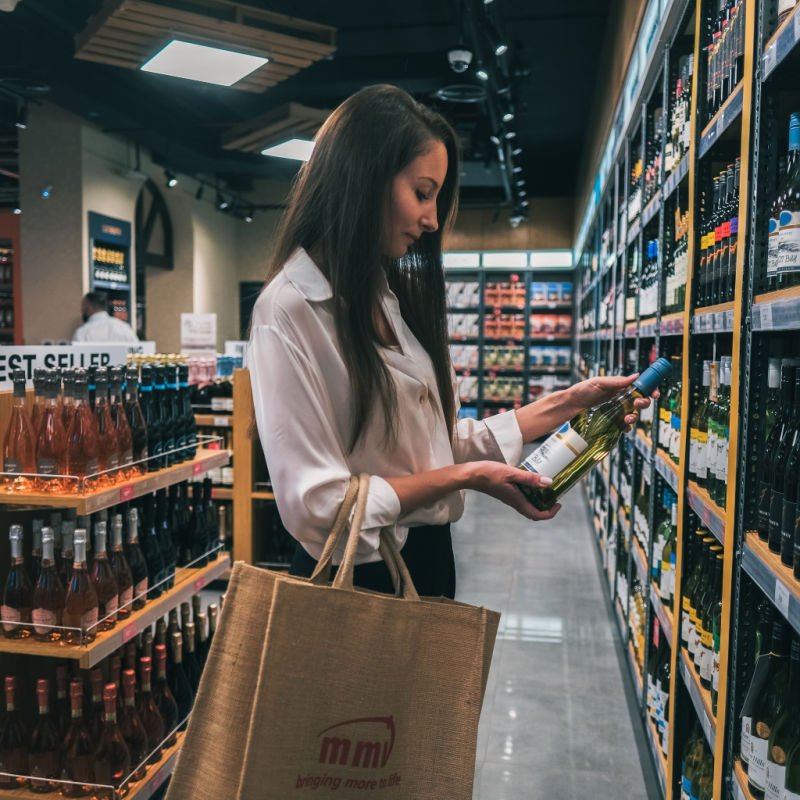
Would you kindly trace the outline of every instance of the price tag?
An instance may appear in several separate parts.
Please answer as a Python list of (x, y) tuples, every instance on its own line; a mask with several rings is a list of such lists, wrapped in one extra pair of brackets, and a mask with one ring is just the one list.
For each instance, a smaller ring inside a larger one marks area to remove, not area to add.
[[(775, 68), (777, 59), (776, 42), (773, 42), (767, 49), (763, 58), (763, 71), (764, 77), (770, 74), (773, 69)], [(795, 18), (795, 24), (798, 22)]]
[(205, 585), (205, 577), (199, 577), (195, 579), (194, 584), (195, 593), (203, 589)]
[(790, 595), (790, 590), (780, 580), (776, 580), (774, 596), (775, 605), (787, 619), (789, 615)]
[(213, 425), (216, 427), (230, 427), (230, 417), (224, 417), (215, 416), (213, 419)]
[(195, 462), (192, 466), (192, 475), (197, 476), (203, 472), (203, 462)]
[(126, 484), (120, 488), (120, 502), (126, 502), (130, 500), (134, 497), (134, 484)]
[(768, 303), (759, 307), (760, 311), (760, 325), (761, 329), (770, 329), (773, 327), (772, 306)]
[(725, 312), (725, 331), (732, 331), (734, 324), (734, 310), (729, 310)]
[(122, 629), (121, 635), (122, 643), (124, 644), (135, 638), (138, 632), (137, 627), (135, 623), (131, 623)]

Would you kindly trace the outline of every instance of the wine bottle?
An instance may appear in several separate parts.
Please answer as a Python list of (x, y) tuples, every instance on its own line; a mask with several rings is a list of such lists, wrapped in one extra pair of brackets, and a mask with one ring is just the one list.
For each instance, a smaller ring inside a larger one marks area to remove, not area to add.
[(133, 582), (133, 611), (143, 608), (147, 601), (149, 582), (148, 566), (139, 544), (138, 531), (138, 509), (133, 507), (128, 510), (128, 528), (126, 557), (131, 571)]
[(139, 659), (140, 666), (139, 671), (141, 687), (137, 703), (137, 710), (147, 733), (151, 754), (148, 763), (155, 764), (162, 758), (162, 743), (165, 737), (165, 724), (152, 693), (152, 657), (144, 656)]
[(94, 668), (90, 673), (91, 700), (89, 716), (89, 722), (93, 741), (97, 743), (101, 735), (102, 731), (104, 712), (103, 690), (104, 686), (103, 673), (100, 668)]
[(5, 636), (9, 638), (26, 638), (32, 634), (32, 614), (33, 586), (24, 564), (23, 551), (23, 530), (21, 525), (11, 525), (9, 529), (10, 553), (11, 562), (4, 588), (2, 607), (0, 605), (0, 618)]
[[(768, 534), (768, 547), (773, 552), (781, 554), (784, 495), (784, 489), (787, 484), (788, 470), (791, 452), (800, 433), (800, 369), (796, 369), (793, 402), (793, 411), (776, 450), (773, 461), (775, 468), (771, 489)], [(794, 485), (789, 488), (795, 490)]]
[(186, 450), (183, 455), (183, 460), (191, 460), (195, 458), (198, 443), (196, 422), (191, 402), (189, 379), (189, 370), (188, 365), (182, 363), (179, 367), (179, 391), (181, 402)]
[(36, 638), (42, 641), (59, 641), (63, 633), (61, 629), (65, 601), (65, 591), (60, 579), (56, 568), (54, 552), (54, 539), (51, 527), (47, 527), (42, 529), (43, 554), (41, 570), (34, 590), (32, 602), (32, 621)]
[(34, 431), (26, 407), (26, 378), (24, 370), (13, 370), (11, 376), (13, 383), (13, 403), (9, 423), (3, 440), (3, 469), (5, 490), (11, 492), (22, 492), (31, 491), (34, 487), (33, 475), (36, 471)]
[(123, 519), (121, 514), (115, 514), (112, 520), (112, 527), (111, 544), (108, 559), (118, 587), (118, 599), (119, 605), (117, 614), (118, 620), (123, 620), (131, 615), (133, 596), (133, 577), (123, 550), (122, 537)]
[(70, 484), (73, 491), (87, 491), (96, 488), (99, 468), (100, 449), (99, 434), (96, 420), (89, 403), (88, 379), (86, 370), (76, 368), (73, 378), (73, 387), (75, 395), (75, 410), (67, 434), (67, 474), (78, 477), (77, 486)]
[(192, 483), (192, 507), (189, 524), (190, 542), (190, 551), (191, 555), (188, 560), (192, 567), (205, 567), (208, 562), (208, 531), (206, 515), (202, 494), (202, 485), (198, 483)]
[(706, 448), (708, 435), (707, 430), (707, 421), (708, 393), (710, 385), (710, 361), (703, 361), (703, 367), (702, 386), (691, 422), (690, 435), (690, 443), (689, 466), (692, 477), (700, 486), (704, 486), (706, 482), (707, 471), (706, 456)]
[(780, 283), (780, 273), (778, 267), (779, 239), (781, 203), (781, 190), (785, 182), (787, 169), (787, 161), (785, 157), (781, 157), (778, 162), (778, 170), (775, 196), (770, 207), (768, 224), (767, 243), (766, 279), (770, 288), (777, 288)]
[(64, 627), (72, 630), (65, 630), (65, 640), (70, 643), (85, 644), (94, 640), (96, 636), (99, 610), (99, 601), (94, 585), (87, 570), (86, 559), (86, 529), (78, 528), (74, 534), (74, 558), (72, 574), (67, 589), (63, 621)]
[(176, 566), (174, 543), (172, 532), (170, 528), (169, 509), (169, 503), (166, 489), (161, 489), (156, 492), (156, 529), (166, 578), (165, 589), (171, 589), (174, 585), (175, 570)]
[(137, 781), (144, 777), (146, 770), (146, 762), (150, 746), (148, 736), (135, 704), (135, 689), (136, 679), (134, 670), (127, 669), (122, 674), (123, 708), (122, 715), (119, 719), (119, 727), (124, 738), (130, 754), (130, 766), (133, 771), (132, 779)]
[(178, 512), (179, 523), (178, 530), (176, 534), (179, 544), (179, 558), (176, 566), (184, 567), (192, 561), (192, 537), (191, 518), (188, 495), (188, 481), (184, 481), (179, 485), (180, 495), (177, 514)]
[(710, 691), (712, 687), (712, 679), (714, 656), (714, 637), (713, 620), (718, 598), (721, 597), (722, 573), (723, 561), (721, 552), (714, 552), (714, 557), (711, 563), (712, 568), (710, 572), (712, 578), (702, 600), (701, 622), (702, 630), (700, 645), (703, 651), (703, 655), (699, 665), (699, 674), (701, 685)]
[(209, 653), (211, 648), (214, 636), (217, 628), (218, 620), (218, 608), (216, 604), (213, 603), (208, 605), (209, 628), (208, 645)]
[(72, 370), (65, 370), (63, 378), (63, 394), (61, 406), (62, 412), (62, 423), (65, 431), (68, 435), (70, 427), (75, 411), (75, 401), (74, 376)]
[[(98, 599), (100, 622), (98, 626), (99, 631), (111, 630), (116, 624), (119, 605), (119, 589), (114, 572), (109, 562), (107, 552), (107, 528), (105, 522), (100, 521), (95, 524), (95, 552), (90, 575)], [(102, 401), (98, 397), (98, 408)], [(101, 384), (99, 378), (98, 388)]]
[(773, 725), (768, 742), (765, 800), (782, 800), (785, 785), (787, 757), (793, 744), (800, 740), (800, 639), (795, 638), (791, 643), (788, 685), (789, 694), (784, 704), (784, 709)]
[(99, 437), (99, 466), (100, 474), (98, 480), (99, 485), (106, 486), (112, 485), (118, 480), (119, 464), (119, 443), (117, 438), (116, 427), (112, 418), (108, 397), (108, 370), (104, 367), (98, 367), (95, 371), (95, 396), (94, 411)]
[(786, 693), (788, 681), (788, 632), (786, 624), (777, 617), (773, 623), (771, 649), (767, 657), (769, 670), (763, 686), (755, 700), (752, 711), (752, 725), (750, 733), (750, 752), (748, 764), (748, 788), (757, 797), (763, 797), (766, 787), (766, 772), (769, 738), (773, 725), (785, 707)]
[(218, 548), (220, 544), (219, 517), (216, 506), (213, 502), (212, 491), (212, 482), (210, 478), (206, 477), (203, 481), (203, 496), (206, 513), (206, 520), (209, 560), (212, 561), (218, 559)]
[(109, 372), (109, 407), (118, 447), (119, 466), (120, 470), (119, 474), (120, 478), (129, 479), (139, 473), (133, 466), (133, 435), (122, 400), (122, 387), (124, 372), (124, 367), (114, 367)]
[(154, 700), (164, 723), (164, 731), (166, 736), (165, 747), (170, 748), (176, 743), (177, 737), (176, 732), (178, 721), (178, 708), (167, 681), (167, 655), (165, 643), (156, 643), (154, 649), (155, 667), (156, 671), (152, 689)]
[(44, 390), (45, 394), (36, 442), (36, 470), (38, 474), (35, 484), (38, 491), (57, 493), (67, 491), (69, 487), (64, 477), (66, 473), (66, 432), (63, 427), (62, 416), (57, 397), (56, 375), (47, 374)]
[(58, 570), (60, 579), (65, 587), (70, 578), (73, 560), (74, 546), (74, 534), (76, 527), (76, 522), (74, 518), (69, 517), (63, 521), (62, 530), (62, 541), (61, 556), (58, 560)]
[(663, 548), (661, 554), (661, 567), (659, 587), (659, 593), (666, 606), (671, 608), (674, 595), (676, 558), (675, 545), (675, 538), (677, 534), (677, 497), (671, 493), (670, 500), (670, 526), (666, 534)]
[(131, 430), (134, 468), (139, 475), (147, 471), (147, 465), (146, 460), (149, 454), (148, 445), (149, 440), (146, 422), (139, 400), (139, 383), (136, 368), (129, 368), (126, 374), (125, 399), (125, 412)]
[(166, 572), (162, 555), (160, 542), (156, 528), (153, 495), (149, 494), (143, 497), (144, 525), (141, 545), (147, 565), (149, 580), (148, 597), (151, 599), (160, 597), (165, 588), (164, 584)]
[(520, 465), (523, 469), (552, 478), (554, 483), (549, 487), (519, 487), (531, 503), (540, 510), (547, 510), (592, 467), (607, 455), (625, 428), (624, 417), (633, 412), (634, 399), (650, 395), (671, 369), (669, 361), (660, 358), (635, 380), (632, 385), (610, 400), (581, 412), (552, 435)]
[(84, 797), (93, 793), (90, 784), (95, 783), (94, 764), (94, 744), (83, 716), (83, 686), (81, 680), (73, 680), (70, 685), (71, 722), (64, 741), (63, 778), (73, 783), (62, 785), (62, 793), (67, 797)]
[(198, 612), (195, 616), (197, 639), (196, 655), (202, 672), (205, 666), (208, 654), (208, 615), (204, 612)]
[(38, 679), (36, 687), (38, 714), (31, 736), (29, 747), (29, 768), (31, 777), (28, 786), (33, 793), (48, 793), (59, 789), (58, 784), (53, 782), (59, 779), (61, 770), (61, 739), (57, 724), (50, 712), (49, 693), (49, 681), (45, 679)]
[(169, 686), (178, 708), (178, 719), (182, 722), (189, 716), (194, 700), (194, 693), (187, 677), (183, 664), (183, 651), (182, 638), (179, 630), (172, 634), (171, 642), (172, 668), (169, 672)]
[(196, 693), (200, 680), (202, 670), (196, 656), (196, 631), (194, 622), (188, 622), (183, 629), (183, 644), (184, 666), (188, 679), (194, 693)]
[[(101, 734), (94, 754), (95, 762), (95, 774), (97, 783), (119, 788), (130, 772), (130, 752), (117, 722), (117, 690), (113, 684), (107, 684), (103, 690), (104, 718)], [(99, 796), (110, 797), (111, 793)]]
[(789, 158), (785, 183), (780, 195), (780, 209), (778, 240), (778, 270), (784, 286), (793, 283), (800, 268), (800, 111), (790, 114), (789, 137)]
[[(24, 776), (29, 774), (28, 748), (29, 740), (28, 729), (23, 716), (16, 706), (16, 678), (12, 676), (5, 676), (4, 683), (6, 715), (0, 727), (0, 789), (19, 789), (26, 781), (25, 777), (12, 777), (12, 775)], [(5, 776), (1, 773), (12, 773)]]
[(68, 695), (68, 674), (66, 665), (60, 663), (56, 668), (56, 701), (54, 711), (55, 718), (62, 738), (66, 734), (69, 727), (71, 718), (70, 701)]
[(163, 447), (165, 459), (165, 466), (173, 466), (176, 462), (176, 435), (179, 435), (182, 421), (179, 413), (177, 375), (173, 364), (168, 361), (156, 369), (157, 375), (160, 371), (160, 377), (163, 387), (162, 395), (163, 399), (162, 410), (162, 416), (164, 436)]
[(768, 361), (768, 385), (767, 396), (765, 404), (764, 427), (764, 441), (769, 441), (773, 430), (780, 415), (781, 407), (781, 360), (777, 358), (770, 358)]
[(698, 769), (702, 766), (705, 752), (705, 741), (699, 727), (698, 723), (695, 721), (683, 752), (681, 760), (681, 791), (680, 796), (681, 800), (691, 800), (691, 794), (692, 782)]
[(722, 580), (724, 561), (722, 554), (718, 554), (717, 559), (720, 563), (719, 567), (720, 579), (716, 599), (713, 606), (711, 619), (712, 627), (712, 647), (711, 686), (712, 713), (717, 716), (720, 668), (720, 655), (722, 620)]
[(148, 437), (148, 446), (149, 460), (147, 464), (147, 471), (155, 471), (163, 467), (163, 437), (161, 409), (159, 404), (154, 395), (154, 382), (153, 369), (150, 365), (146, 364), (141, 367), (140, 402)]

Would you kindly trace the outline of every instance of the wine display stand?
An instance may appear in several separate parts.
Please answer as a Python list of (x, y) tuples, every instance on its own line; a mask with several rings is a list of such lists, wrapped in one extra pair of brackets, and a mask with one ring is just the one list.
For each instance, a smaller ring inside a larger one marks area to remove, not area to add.
[(88, 669), (97, 665), (106, 657), (131, 640), (158, 619), (162, 617), (224, 574), (230, 567), (229, 557), (223, 553), (205, 567), (176, 569), (174, 587), (164, 592), (161, 597), (149, 600), (143, 608), (132, 612), (128, 618), (118, 622), (114, 628), (108, 631), (98, 632), (94, 641), (85, 645), (69, 644), (58, 642), (41, 642), (31, 637), (20, 639), (0, 638), (0, 653), (48, 657), (61, 659), (78, 660), (81, 668)]
[(78, 515), (88, 515), (201, 475), (211, 469), (227, 464), (231, 456), (230, 450), (199, 449), (194, 460), (136, 477), (109, 487), (86, 493), (64, 494), (24, 492), (3, 492), (0, 496), (0, 505), (33, 507), (74, 508)]

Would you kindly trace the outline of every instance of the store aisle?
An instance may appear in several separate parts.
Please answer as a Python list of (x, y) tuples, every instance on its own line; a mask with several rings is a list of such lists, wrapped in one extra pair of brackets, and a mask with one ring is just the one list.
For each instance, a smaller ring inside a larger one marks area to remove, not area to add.
[(532, 524), (487, 496), (470, 493), (464, 518), (453, 527), (458, 575), (457, 599), (499, 610), (503, 615), (482, 715), (476, 769), (474, 800), (585, 800), (588, 796), (595, 800), (639, 800), (658, 796), (641, 727), (632, 721), (629, 705), (632, 695), (619, 658), (619, 634), (605, 598), (583, 498), (578, 489), (568, 497), (555, 521)]

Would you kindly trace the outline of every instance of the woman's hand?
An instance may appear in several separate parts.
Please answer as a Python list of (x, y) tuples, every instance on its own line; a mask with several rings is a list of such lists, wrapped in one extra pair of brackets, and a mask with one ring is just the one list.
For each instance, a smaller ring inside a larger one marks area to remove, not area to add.
[(537, 521), (552, 519), (562, 507), (557, 504), (547, 511), (541, 511), (533, 506), (522, 493), (519, 486), (544, 487), (552, 485), (552, 479), (496, 461), (469, 462), (469, 472), (464, 488), (472, 489), (494, 497), (529, 519)]
[[(571, 402), (581, 410), (597, 405), (610, 399), (633, 383), (640, 374), (636, 373), (628, 376), (614, 376), (594, 377), (576, 384), (569, 389)], [(634, 403), (635, 412), (626, 416), (624, 420), (628, 431), (635, 424), (638, 418), (638, 411), (649, 407), (651, 403), (651, 397), (635, 398)], [(653, 393), (652, 398), (660, 397), (658, 391)]]

